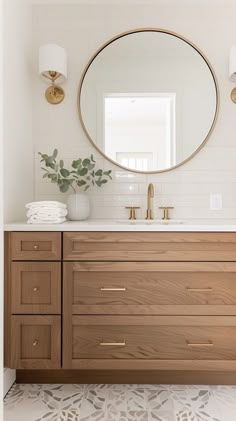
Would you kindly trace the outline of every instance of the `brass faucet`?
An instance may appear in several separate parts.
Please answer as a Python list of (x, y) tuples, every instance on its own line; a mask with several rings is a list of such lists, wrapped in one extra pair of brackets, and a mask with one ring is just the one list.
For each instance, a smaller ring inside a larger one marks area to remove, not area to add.
[(147, 195), (147, 205), (146, 220), (150, 220), (153, 219), (152, 214), (152, 200), (154, 196), (154, 188), (152, 183), (151, 182), (148, 186)]

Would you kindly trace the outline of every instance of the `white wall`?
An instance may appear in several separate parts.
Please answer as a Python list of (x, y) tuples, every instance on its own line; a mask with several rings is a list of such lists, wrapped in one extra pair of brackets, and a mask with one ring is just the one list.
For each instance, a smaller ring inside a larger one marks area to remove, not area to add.
[[(42, 180), (42, 174), (36, 152), (50, 152), (54, 147), (58, 147), (61, 156), (69, 160), (81, 155), (86, 155), (93, 152), (98, 159), (98, 164), (114, 170), (112, 183), (91, 192), (93, 207), (92, 217), (102, 218), (109, 217), (120, 218), (127, 217), (127, 211), (123, 207), (130, 204), (142, 206), (142, 210), (138, 212), (138, 217), (145, 216), (147, 183), (152, 181), (155, 186), (155, 215), (160, 217), (160, 211), (156, 208), (161, 205), (173, 205), (176, 209), (171, 213), (173, 217), (198, 221), (205, 219), (236, 221), (236, 158), (235, 125), (236, 107), (229, 98), (233, 85), (228, 78), (228, 61), (229, 49), (235, 42), (235, 25), (236, 5), (235, 1), (225, 0), (212, 1), (156, 0), (154, 5), (123, 5), (62, 6), (34, 6), (34, 43), (33, 122), (33, 131), (36, 167), (35, 178), (35, 198), (40, 199), (52, 198), (65, 200), (65, 196), (58, 194), (57, 186)], [(154, 175), (142, 175), (123, 171), (102, 158), (93, 148), (83, 132), (77, 113), (77, 89), (83, 69), (94, 52), (111, 37), (128, 30), (141, 27), (156, 27), (168, 29), (178, 33), (192, 42), (202, 50), (214, 68), (219, 85), (221, 100), (218, 120), (215, 129), (206, 145), (191, 161), (173, 171)], [(44, 99), (45, 84), (37, 77), (37, 55), (39, 44), (54, 42), (65, 47), (68, 53), (69, 68), (68, 79), (64, 86), (66, 94), (65, 102), (57, 106), (51, 106)], [(223, 209), (219, 211), (210, 211), (209, 206), (209, 197), (211, 193), (221, 193), (223, 197)]]
[(25, 0), (5, 0), (4, 21), (4, 48), (4, 154), (4, 215), (5, 223), (14, 220), (24, 219), (25, 215), (24, 204), (33, 199), (33, 184), (32, 119), (32, 87), (31, 83), (32, 77), (32, 6)]
[[(4, 40), (4, 64), (3, 75), (4, 85), (3, 89), (4, 99), (4, 113), (3, 118), (4, 140), (4, 160), (3, 164), (4, 182), (4, 219), (6, 223), (15, 220), (25, 219), (25, 211), (24, 207), (25, 203), (33, 199), (34, 182), (33, 181), (33, 158), (32, 135), (32, 88), (31, 84), (32, 76), (32, 7), (27, 0), (4, 0), (4, 13), (3, 18)], [(5, 395), (15, 379), (15, 370), (4, 369), (4, 393)], [(3, 286), (1, 282), (0, 289), (0, 297), (3, 297)]]

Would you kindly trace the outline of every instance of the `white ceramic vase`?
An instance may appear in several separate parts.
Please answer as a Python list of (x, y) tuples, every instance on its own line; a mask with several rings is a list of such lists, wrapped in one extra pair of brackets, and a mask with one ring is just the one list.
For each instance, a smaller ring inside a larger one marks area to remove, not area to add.
[(90, 204), (88, 195), (85, 193), (73, 193), (68, 196), (67, 199), (68, 216), (69, 220), (78, 221), (82, 220), (86, 220), (89, 216), (90, 212)]

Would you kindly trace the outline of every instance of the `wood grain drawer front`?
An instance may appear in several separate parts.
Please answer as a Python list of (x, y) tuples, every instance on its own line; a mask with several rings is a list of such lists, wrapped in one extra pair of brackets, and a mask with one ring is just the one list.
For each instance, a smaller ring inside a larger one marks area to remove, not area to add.
[(37, 369), (44, 368), (48, 369), (53, 368), (60, 368), (61, 364), (61, 354), (60, 349), (61, 345), (60, 341), (61, 321), (60, 316), (12, 316), (11, 339), (11, 368), (28, 368)]
[(72, 359), (136, 359), (143, 360), (147, 359), (170, 360), (236, 360), (236, 318), (224, 317), (226, 318), (216, 317), (212, 318), (202, 317), (178, 317), (152, 316), (154, 317), (145, 316), (133, 317), (115, 316), (111, 317), (107, 316), (73, 316), (72, 323), (72, 344)]
[(84, 261), (88, 260), (97, 261), (236, 261), (236, 233), (220, 233), (160, 232), (150, 232), (146, 233), (138, 232), (73, 232), (64, 232), (64, 249), (63, 254), (65, 260), (80, 260)]
[(12, 262), (11, 279), (11, 310), (13, 314), (61, 314), (61, 263), (57, 262)]
[(11, 250), (12, 260), (61, 260), (61, 233), (53, 232), (12, 232), (11, 235)]
[(72, 314), (199, 314), (236, 314), (236, 263), (203, 263), (177, 262), (173, 263), (161, 262), (120, 262), (65, 262), (64, 267), (64, 278), (73, 300), (69, 305), (72, 309)]

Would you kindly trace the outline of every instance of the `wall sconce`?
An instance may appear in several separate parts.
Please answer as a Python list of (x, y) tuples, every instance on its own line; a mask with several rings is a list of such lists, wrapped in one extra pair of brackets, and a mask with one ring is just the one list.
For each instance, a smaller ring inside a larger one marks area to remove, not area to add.
[[(231, 81), (236, 82), (236, 46), (232, 46), (230, 50), (229, 67), (229, 76)], [(236, 102), (236, 88), (234, 88), (231, 93), (231, 99), (235, 104)]]
[(55, 81), (62, 83), (66, 80), (67, 74), (67, 57), (65, 49), (55, 44), (47, 44), (40, 47), (39, 52), (39, 73), (44, 77), (51, 81), (51, 86), (46, 90), (45, 95), (47, 101), (51, 104), (58, 104), (62, 102), (65, 96), (64, 92), (62, 88), (55, 84)]

